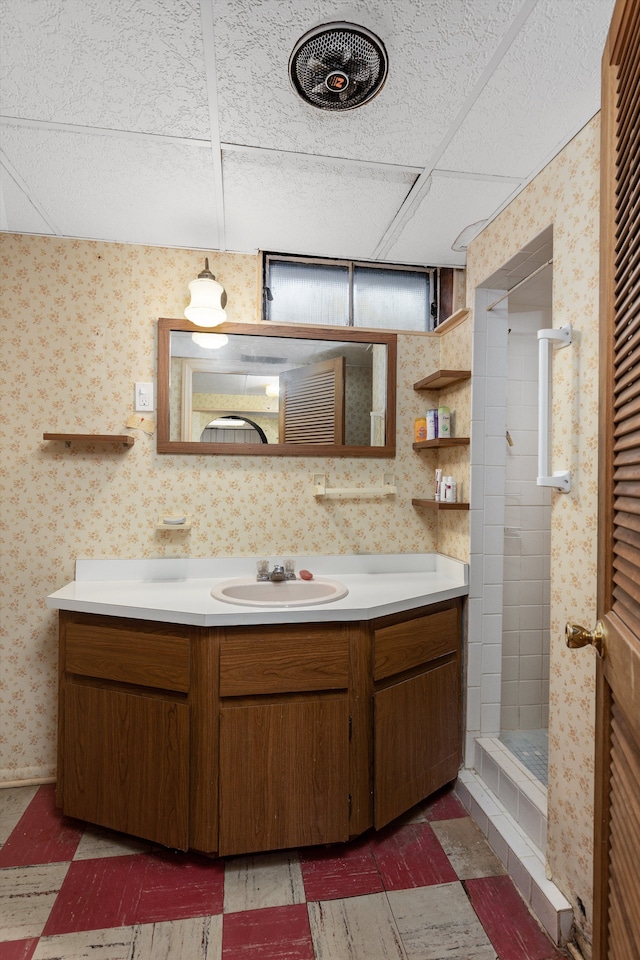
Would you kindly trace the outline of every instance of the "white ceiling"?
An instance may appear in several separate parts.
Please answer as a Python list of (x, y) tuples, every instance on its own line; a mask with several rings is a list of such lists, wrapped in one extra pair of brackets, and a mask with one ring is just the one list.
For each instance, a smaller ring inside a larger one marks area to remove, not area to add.
[[(463, 229), (492, 218), (600, 109), (600, 62), (614, 0), (302, 0), (1, 0), (2, 57), (0, 63), (0, 229), (7, 231), (236, 252), (271, 251), (444, 266), (465, 264), (465, 251), (451, 249)], [(288, 80), (288, 60), (296, 41), (314, 25), (341, 20), (363, 25), (380, 37), (387, 49), (390, 75), (378, 96), (363, 107), (338, 113), (321, 111), (300, 101)]]

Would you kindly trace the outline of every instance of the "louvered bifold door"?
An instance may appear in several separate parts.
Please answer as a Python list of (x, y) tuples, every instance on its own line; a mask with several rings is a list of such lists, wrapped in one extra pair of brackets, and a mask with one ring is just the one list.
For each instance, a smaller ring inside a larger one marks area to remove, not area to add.
[(280, 401), (279, 438), (280, 443), (312, 444), (343, 444), (345, 424), (345, 395), (344, 382), (345, 360), (343, 356), (287, 371), (280, 376), (281, 397)]
[(618, 0), (603, 60), (601, 267), (601, 443), (598, 612), (605, 626), (604, 655), (597, 666), (596, 811), (594, 957), (598, 960), (637, 960), (640, 953), (640, 431), (640, 162), (640, 1)]
[(636, 634), (640, 635), (640, 297), (640, 70), (639, 55), (640, 5), (635, 4), (635, 24), (629, 28), (635, 36), (635, 50), (629, 48), (618, 66), (615, 125), (615, 254), (613, 283), (614, 441), (614, 608)]

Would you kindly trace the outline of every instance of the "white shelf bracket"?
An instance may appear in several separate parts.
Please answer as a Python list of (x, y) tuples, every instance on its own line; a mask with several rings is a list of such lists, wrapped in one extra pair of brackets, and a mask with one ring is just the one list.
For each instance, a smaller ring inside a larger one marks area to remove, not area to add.
[(537, 485), (552, 487), (564, 493), (571, 492), (571, 475), (569, 470), (557, 471), (551, 474), (549, 468), (549, 442), (551, 422), (552, 398), (552, 374), (551, 369), (552, 343), (556, 343), (559, 349), (572, 343), (572, 329), (570, 324), (557, 329), (541, 329), (537, 333), (539, 352), (538, 405), (538, 468)]

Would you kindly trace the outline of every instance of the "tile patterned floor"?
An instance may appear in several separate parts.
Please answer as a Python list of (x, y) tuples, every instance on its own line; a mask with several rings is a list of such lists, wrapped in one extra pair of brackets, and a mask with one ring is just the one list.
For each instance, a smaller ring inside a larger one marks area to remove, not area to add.
[(451, 792), (441, 792), (383, 830), (346, 844), (216, 860), (170, 851), (60, 816), (55, 808), (53, 786), (0, 790), (0, 960), (209, 960), (555, 960), (561, 956), (529, 912), (474, 822)]
[(500, 732), (500, 740), (544, 786), (548, 786), (548, 729), (538, 730), (506, 731)]

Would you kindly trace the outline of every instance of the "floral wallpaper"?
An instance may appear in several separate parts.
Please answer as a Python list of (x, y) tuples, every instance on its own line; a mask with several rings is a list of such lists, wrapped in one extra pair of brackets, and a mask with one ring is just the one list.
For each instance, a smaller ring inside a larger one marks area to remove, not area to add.
[[(399, 335), (396, 459), (259, 458), (157, 455), (154, 436), (135, 430), (136, 444), (127, 450), (43, 442), (42, 432), (122, 432), (133, 409), (133, 382), (155, 379), (157, 318), (183, 315), (189, 281), (202, 269), (202, 253), (194, 251), (0, 234), (0, 263), (3, 284), (1, 382), (2, 459), (0, 463), (3, 638), (1, 782), (55, 777), (57, 618), (44, 604), (44, 596), (73, 579), (76, 557), (219, 556), (434, 551), (468, 559), (468, 518), (465, 512), (438, 513), (412, 507), (410, 498), (429, 495), (436, 465), (455, 475), (468, 500), (468, 452), (457, 450), (438, 463), (434, 453), (412, 451), (413, 423), (439, 396), (413, 391), (413, 383), (438, 368), (470, 368), (472, 317), (445, 335)], [(571, 495), (553, 497), (552, 547), (549, 830), (548, 859), (553, 878), (574, 903), (591, 904), (593, 792), (594, 676), (592, 650), (572, 652), (564, 646), (563, 625), (568, 618), (592, 624), (596, 614), (598, 239), (599, 118), (594, 119), (468, 247), (467, 303), (471, 305), (475, 288), (549, 224), (554, 226), (554, 325), (572, 322), (576, 334), (573, 347), (557, 356), (554, 371), (554, 461), (570, 461), (574, 479)], [(213, 271), (227, 289), (229, 320), (248, 322), (258, 320), (259, 262), (257, 257), (217, 253), (210, 256)], [(394, 472), (399, 494), (393, 501), (316, 501), (312, 494), (313, 473), (325, 473), (335, 486), (378, 484), (384, 471)], [(447, 391), (458, 435), (469, 435), (469, 389), (463, 386)], [(169, 512), (189, 513), (195, 518), (189, 535), (155, 532), (156, 517)]]
[[(270, 458), (158, 455), (155, 435), (125, 427), (133, 409), (135, 381), (155, 381), (157, 318), (182, 316), (188, 297), (187, 285), (202, 268), (202, 252), (2, 233), (0, 247), (3, 292), (0, 414), (3, 442), (0, 465), (3, 640), (2, 733), (0, 783), (55, 777), (57, 616), (45, 606), (45, 596), (73, 579), (76, 557), (239, 556), (431, 551), (438, 548), (438, 514), (411, 506), (411, 497), (424, 496), (431, 488), (433, 458), (413, 451), (413, 423), (425, 403), (412, 384), (440, 366), (440, 338), (430, 335), (399, 335), (397, 404), (397, 456), (394, 460), (372, 459)], [(253, 255), (210, 254), (212, 270), (227, 289), (229, 321), (256, 322), (259, 299), (259, 259)], [(325, 473), (331, 486), (379, 485), (384, 472), (394, 472), (399, 493), (394, 499), (316, 501), (312, 492), (314, 473)], [(134, 433), (137, 442), (129, 449), (42, 441), (43, 432)], [(165, 513), (192, 514), (193, 526), (189, 533), (155, 532), (156, 520)]]
[[(411, 506), (411, 498), (430, 495), (436, 465), (455, 475), (468, 500), (468, 451), (458, 449), (439, 462), (433, 452), (413, 452), (413, 423), (440, 395), (414, 391), (413, 383), (439, 368), (470, 368), (473, 316), (445, 335), (399, 335), (396, 459), (261, 458), (157, 455), (155, 436), (135, 430), (136, 442), (130, 449), (43, 442), (42, 432), (122, 432), (133, 409), (133, 382), (155, 380), (157, 318), (183, 315), (188, 283), (202, 269), (202, 252), (7, 234), (0, 235), (2, 354), (0, 358), (2, 446), (0, 466), (3, 641), (2, 730), (0, 783), (55, 777), (57, 616), (45, 608), (45, 596), (73, 579), (76, 557), (246, 556), (438, 550), (468, 560), (468, 515), (464, 512), (439, 513)], [(594, 689), (593, 651), (571, 652), (564, 645), (563, 626), (567, 618), (593, 624), (596, 611), (598, 232), (599, 121), (596, 117), (468, 247), (467, 302), (472, 306), (474, 289), (550, 223), (554, 226), (554, 326), (571, 321), (576, 332), (573, 348), (558, 355), (554, 375), (554, 461), (570, 459), (575, 484), (570, 495), (553, 497), (551, 628), (550, 753), (548, 861), (553, 878), (574, 903), (591, 904)], [(228, 290), (228, 319), (247, 323), (258, 320), (259, 260), (253, 256), (216, 253), (210, 256), (213, 271)], [(312, 494), (313, 473), (325, 473), (333, 486), (376, 485), (387, 470), (394, 472), (399, 494), (394, 500), (316, 501)], [(458, 436), (468, 435), (470, 411), (468, 385), (446, 392)], [(192, 514), (193, 528), (187, 535), (154, 531), (158, 516), (171, 512)]]
[[(572, 346), (554, 356), (552, 457), (554, 470), (568, 464), (572, 473), (571, 494), (553, 494), (551, 546), (551, 616), (548, 826), (547, 855), (552, 878), (574, 905), (577, 923), (583, 923), (578, 897), (587, 910), (586, 933), (591, 922), (593, 837), (594, 745), (594, 651), (571, 651), (565, 647), (564, 624), (569, 619), (592, 626), (596, 619), (596, 540), (598, 453), (598, 299), (599, 277), (599, 117), (594, 118), (536, 178), (468, 247), (467, 290), (472, 297), (474, 289), (549, 225), (553, 223), (553, 327), (571, 323), (574, 331)], [(465, 357), (468, 345), (459, 344)]]

